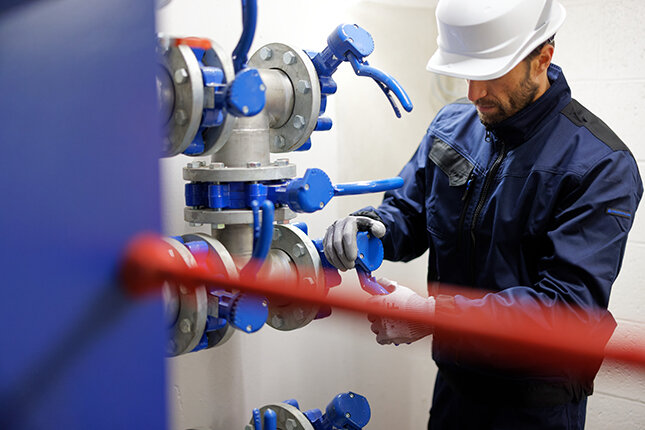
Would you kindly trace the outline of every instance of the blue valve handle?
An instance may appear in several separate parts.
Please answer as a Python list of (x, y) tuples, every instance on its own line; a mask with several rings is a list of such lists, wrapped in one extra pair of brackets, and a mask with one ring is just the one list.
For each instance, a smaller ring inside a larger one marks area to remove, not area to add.
[(368, 32), (357, 25), (341, 24), (330, 35), (327, 40), (328, 46), (320, 53), (314, 56), (312, 60), (320, 77), (323, 94), (331, 94), (335, 92), (335, 84), (331, 78), (331, 76), (343, 61), (349, 61), (357, 76), (371, 77), (385, 94), (393, 108), (397, 117), (401, 118), (401, 114), (392, 96), (392, 92), (408, 113), (414, 108), (408, 95), (396, 79), (384, 72), (370, 65), (364, 58), (371, 54), (374, 49), (374, 41)]
[[(382, 263), (384, 256), (382, 242), (377, 238), (366, 232), (358, 232), (357, 239), (358, 256), (355, 262), (355, 266), (361, 286), (361, 288), (372, 295), (384, 295), (389, 294), (389, 291), (379, 284), (371, 275), (371, 271), (378, 269)], [(323, 241), (319, 239), (313, 242), (321, 258), (322, 263), (326, 273), (326, 278), (330, 280), (328, 287), (332, 287), (340, 284), (341, 279), (336, 268), (330, 264), (324, 254)]]
[(370, 66), (367, 61), (362, 61), (350, 53), (347, 57), (355, 72), (359, 76), (371, 77), (379, 86), (383, 91), (390, 102), (394, 110), (397, 117), (400, 119), (401, 115), (399, 110), (389, 92), (393, 92), (405, 110), (409, 112), (414, 108), (409, 97), (397, 80), (384, 72), (374, 67)]
[(323, 209), (333, 196), (338, 196), (364, 194), (378, 192), (400, 188), (403, 184), (403, 179), (399, 177), (390, 178), (381, 180), (344, 183), (333, 185), (328, 175), (320, 169), (307, 169), (303, 177), (294, 179), (284, 186), (275, 187), (271, 189), (269, 198), (280, 204), (287, 204), (292, 211), (310, 213)]
[(387, 290), (376, 281), (374, 277), (371, 276), (371, 272), (367, 271), (361, 266), (357, 265), (356, 269), (362, 289), (372, 295), (386, 295), (390, 292)]
[(389, 178), (380, 180), (345, 183), (336, 184), (333, 186), (334, 190), (334, 196), (358, 195), (359, 194), (373, 193), (391, 190), (399, 188), (404, 185), (404, 179), (398, 177)]
[(379, 284), (371, 274), (372, 271), (378, 269), (382, 263), (384, 256), (383, 246), (381, 240), (373, 236), (367, 232), (359, 232), (357, 236), (357, 242), (359, 253), (355, 263), (356, 270), (361, 286), (361, 288), (372, 295), (385, 295), (390, 293), (384, 287)]
[(257, 22), (257, 0), (242, 0), (242, 7), (243, 29), (242, 34), (238, 43), (233, 52), (232, 56), (234, 68), (236, 74), (246, 66), (248, 59), (248, 53), (254, 38)]

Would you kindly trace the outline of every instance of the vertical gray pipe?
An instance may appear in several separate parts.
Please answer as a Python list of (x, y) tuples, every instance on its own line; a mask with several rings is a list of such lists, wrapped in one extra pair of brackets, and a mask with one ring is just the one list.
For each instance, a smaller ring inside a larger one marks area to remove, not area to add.
[[(270, 128), (276, 128), (284, 125), (292, 114), (294, 103), (294, 88), (286, 74), (279, 70), (263, 69), (259, 71), (266, 88), (266, 105), (262, 112), (252, 117), (241, 117), (236, 119), (236, 124), (231, 136), (226, 144), (212, 156), (213, 162), (221, 162), (227, 167), (249, 167), (249, 163), (259, 163), (263, 166), (270, 164)], [(222, 243), (232, 256), (239, 270), (251, 259), (253, 243), (253, 225), (236, 225), (228, 224), (223, 229), (213, 228), (212, 235)]]

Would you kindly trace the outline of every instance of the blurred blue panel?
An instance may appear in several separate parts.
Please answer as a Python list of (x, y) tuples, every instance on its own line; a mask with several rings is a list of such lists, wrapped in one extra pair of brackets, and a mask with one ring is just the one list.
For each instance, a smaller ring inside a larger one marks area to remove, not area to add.
[(10, 8), (0, 9), (0, 211), (2, 294), (0, 307), (0, 428), (130, 429), (161, 429), (166, 427), (162, 308), (159, 299), (133, 304), (120, 295), (114, 279), (123, 246), (137, 231), (159, 231), (158, 153), (160, 148), (156, 113), (154, 79), (154, 5), (152, 0), (44, 0), (10, 4)]

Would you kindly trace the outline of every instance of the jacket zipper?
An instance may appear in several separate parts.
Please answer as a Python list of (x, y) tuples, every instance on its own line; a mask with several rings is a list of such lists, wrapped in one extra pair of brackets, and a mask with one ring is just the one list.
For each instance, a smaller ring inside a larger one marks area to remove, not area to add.
[(489, 189), (496, 174), (506, 154), (506, 145), (501, 141), (501, 149), (499, 155), (498, 155), (485, 178), (485, 180), (480, 197), (475, 210), (470, 226), (471, 246), (472, 244), (470, 259), (470, 271), (471, 285), (475, 286), (475, 259), (476, 241), (475, 230), (479, 215), (480, 215), (486, 200)]
[(460, 216), (457, 230), (459, 239), (457, 245), (457, 250), (461, 249), (462, 243), (464, 241), (463, 228), (467, 211), (469, 205), (472, 192), (472, 186), (474, 179), (474, 168), (470, 174), (466, 184), (466, 188), (461, 200), (462, 200), (463, 204), (462, 210)]

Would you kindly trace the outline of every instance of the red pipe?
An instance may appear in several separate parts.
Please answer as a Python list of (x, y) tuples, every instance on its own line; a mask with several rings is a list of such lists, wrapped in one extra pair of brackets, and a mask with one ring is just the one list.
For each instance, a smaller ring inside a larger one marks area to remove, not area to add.
[[(189, 268), (175, 253), (170, 245), (155, 235), (143, 235), (134, 239), (127, 248), (121, 271), (121, 279), (127, 291), (135, 298), (159, 293), (164, 282), (177, 282), (189, 288), (205, 284), (216, 285), (221, 288), (241, 290), (277, 299), (332, 307), (366, 315), (370, 314), (393, 319), (413, 321), (434, 327), (435, 335), (443, 341), (468, 348), (473, 341), (478, 344), (476, 353), (481, 355), (482, 344), (492, 352), (491, 361), (507, 360), (509, 364), (517, 364), (518, 356), (536, 358), (547, 366), (564, 367), (598, 365), (603, 358), (645, 369), (645, 339), (616, 334), (606, 343), (616, 325), (612, 318), (599, 319), (592, 324), (582, 322), (573, 312), (572, 308), (548, 309), (549, 328), (539, 324), (544, 318), (528, 318), (525, 309), (505, 316), (503, 324), (484, 308), (473, 312), (452, 313), (445, 311), (435, 314), (418, 314), (368, 301), (369, 296), (360, 290), (352, 291), (338, 287), (327, 295), (282, 282), (274, 283), (270, 279), (244, 280), (225, 280), (201, 267)], [(472, 291), (452, 287), (449, 296), (460, 295), (472, 296)], [(584, 311), (590, 315), (594, 316), (594, 311)]]

